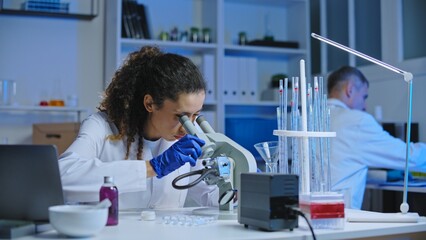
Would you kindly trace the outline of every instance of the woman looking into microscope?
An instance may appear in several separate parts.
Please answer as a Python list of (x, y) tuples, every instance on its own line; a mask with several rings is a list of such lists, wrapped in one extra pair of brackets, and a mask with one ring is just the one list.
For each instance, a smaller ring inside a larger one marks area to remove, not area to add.
[[(187, 134), (179, 121), (180, 115), (186, 115), (193, 121), (201, 112), (205, 98), (206, 84), (199, 70), (188, 58), (175, 54), (161, 52), (157, 47), (146, 46), (137, 51), (130, 53), (124, 63), (115, 73), (96, 112), (83, 121), (77, 138), (67, 150), (60, 156), (59, 163), (66, 202), (77, 202), (98, 201), (98, 192), (104, 176), (113, 176), (120, 193), (120, 209), (131, 208), (172, 208), (183, 207), (187, 196), (198, 204), (206, 206), (217, 205), (218, 193), (216, 186), (209, 186), (203, 182), (187, 190), (175, 190), (171, 183), (175, 177), (201, 167), (196, 161), (201, 154), (201, 147), (206, 143), (197, 137)], [(189, 178), (182, 179), (182, 184), (188, 184)]]

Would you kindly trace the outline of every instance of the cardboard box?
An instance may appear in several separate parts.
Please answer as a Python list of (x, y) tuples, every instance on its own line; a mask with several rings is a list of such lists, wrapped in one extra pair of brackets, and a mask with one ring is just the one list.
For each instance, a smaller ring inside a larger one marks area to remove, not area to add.
[(57, 147), (59, 155), (63, 153), (71, 144), (75, 140), (77, 136), (79, 131), (80, 123), (76, 123), (72, 122), (73, 123), (49, 123), (33, 124), (33, 131), (32, 140), (33, 144), (53, 144)]

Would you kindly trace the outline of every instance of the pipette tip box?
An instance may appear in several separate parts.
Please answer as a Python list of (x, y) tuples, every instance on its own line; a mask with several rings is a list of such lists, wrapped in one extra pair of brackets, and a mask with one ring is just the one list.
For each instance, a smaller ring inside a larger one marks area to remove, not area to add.
[(317, 193), (301, 194), (299, 197), (299, 206), (301, 210), (307, 217), (310, 221), (313, 228), (316, 229), (343, 229), (345, 221), (344, 198), (343, 194), (338, 193), (334, 192), (319, 192)]

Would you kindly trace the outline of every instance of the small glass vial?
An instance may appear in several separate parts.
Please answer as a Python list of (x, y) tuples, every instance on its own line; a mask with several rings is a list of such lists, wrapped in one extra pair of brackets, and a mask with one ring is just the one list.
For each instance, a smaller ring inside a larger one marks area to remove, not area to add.
[(212, 41), (211, 36), (211, 32), (210, 28), (203, 28), (202, 31), (202, 42), (207, 43), (211, 43)]
[(165, 41), (169, 40), (169, 34), (167, 32), (163, 31), (160, 33), (159, 39), (163, 41)]
[(191, 27), (190, 30), (190, 41), (193, 42), (198, 42), (200, 41), (199, 36), (199, 29), (196, 27)]
[(180, 41), (183, 42), (187, 42), (188, 40), (188, 32), (186, 31), (182, 31), (180, 35)]
[(100, 189), (99, 195), (100, 201), (101, 201), (107, 198), (111, 201), (111, 205), (109, 208), (107, 224), (105, 225), (110, 226), (119, 224), (118, 223), (118, 213), (119, 209), (118, 202), (118, 190), (113, 181), (113, 177), (108, 176), (104, 176), (104, 183)]
[(247, 37), (246, 32), (241, 32), (239, 33), (238, 44), (241, 45), (246, 45), (247, 43)]

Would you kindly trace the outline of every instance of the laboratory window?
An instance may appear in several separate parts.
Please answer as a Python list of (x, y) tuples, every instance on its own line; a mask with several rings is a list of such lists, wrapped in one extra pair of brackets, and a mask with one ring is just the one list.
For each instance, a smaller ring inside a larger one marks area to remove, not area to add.
[(426, 28), (423, 26), (426, 21), (426, 16), (425, 12), (426, 8), (426, 1), (422, 0), (402, 0), (402, 16), (403, 38), (403, 56), (404, 60), (418, 58), (426, 56)]

